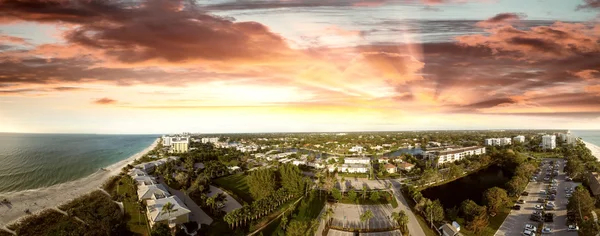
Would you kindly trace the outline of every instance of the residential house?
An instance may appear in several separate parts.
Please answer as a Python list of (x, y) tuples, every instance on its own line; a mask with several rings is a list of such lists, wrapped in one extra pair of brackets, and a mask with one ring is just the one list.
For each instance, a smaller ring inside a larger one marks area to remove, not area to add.
[(163, 198), (171, 196), (166, 187), (161, 184), (157, 184), (153, 185), (145, 185), (139, 186), (137, 192), (139, 201), (154, 200)]
[(397, 167), (395, 165), (388, 163), (384, 165), (385, 170), (389, 173), (396, 173), (397, 171)]
[(133, 177), (140, 176), (148, 176), (146, 172), (142, 170), (137, 168), (134, 168), (132, 169), (128, 172), (129, 176)]
[(398, 165), (398, 169), (406, 171), (411, 171), (414, 167), (416, 165), (406, 162), (400, 162)]
[[(165, 198), (155, 199), (151, 199), (146, 201), (147, 207), (147, 214), (149, 222), (151, 227), (158, 223), (165, 223), (172, 227), (173, 227), (177, 224), (181, 224), (189, 222), (189, 216), (191, 212), (183, 202), (176, 196), (170, 196)], [(172, 210), (168, 212), (162, 207), (168, 203), (171, 203), (173, 206)]]
[(153, 185), (158, 184), (158, 183), (154, 177), (150, 176), (134, 176), (136, 177), (132, 177), (134, 181), (138, 186), (142, 186)]

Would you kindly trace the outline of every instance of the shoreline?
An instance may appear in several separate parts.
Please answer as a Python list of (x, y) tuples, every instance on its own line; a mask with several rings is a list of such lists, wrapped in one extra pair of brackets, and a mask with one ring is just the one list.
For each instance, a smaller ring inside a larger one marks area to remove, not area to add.
[(47, 187), (0, 194), (0, 199), (6, 198), (11, 201), (11, 205), (0, 205), (0, 227), (10, 225), (17, 222), (21, 219), (26, 216), (25, 210), (29, 209), (32, 214), (36, 214), (44, 210), (57, 207), (83, 195), (99, 189), (110, 177), (117, 175), (121, 172), (122, 168), (126, 166), (155, 148), (161, 138), (157, 138), (152, 144), (141, 151), (123, 160), (117, 162), (98, 171), (90, 175), (80, 179), (51, 186)]
[(585, 144), (586, 148), (590, 150), (593, 156), (595, 156), (598, 161), (600, 161), (600, 147), (593, 144), (585, 141), (586, 140), (581, 139), (581, 141)]

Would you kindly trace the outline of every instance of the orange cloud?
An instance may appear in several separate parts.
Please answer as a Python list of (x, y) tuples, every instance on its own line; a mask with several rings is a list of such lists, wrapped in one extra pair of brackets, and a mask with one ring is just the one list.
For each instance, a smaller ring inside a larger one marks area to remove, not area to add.
[(593, 85), (585, 87), (586, 92), (596, 94), (594, 95), (599, 95), (600, 97), (600, 85)]
[(103, 98), (97, 99), (92, 102), (95, 104), (103, 105), (116, 104), (117, 102), (117, 100), (112, 99), (105, 97)]
[(600, 71), (588, 69), (589, 70), (584, 70), (574, 73), (573, 74), (580, 78), (587, 79), (585, 80), (590, 80), (598, 78), (600, 78)]

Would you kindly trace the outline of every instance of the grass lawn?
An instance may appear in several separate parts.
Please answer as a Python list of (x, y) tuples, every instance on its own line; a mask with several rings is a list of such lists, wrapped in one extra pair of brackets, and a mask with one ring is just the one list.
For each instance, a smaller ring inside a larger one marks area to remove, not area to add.
[(127, 225), (130, 231), (137, 235), (149, 235), (149, 228), (146, 216), (145, 211), (141, 212), (139, 208), (138, 209), (139, 204), (137, 201), (137, 193), (135, 192), (135, 188), (133, 184), (133, 180), (128, 176), (122, 176), (120, 183), (117, 187), (117, 194), (124, 196), (129, 196), (124, 198), (123, 203), (126, 215)]
[(244, 202), (249, 204), (253, 202), (254, 199), (250, 196), (249, 189), (246, 180), (247, 176), (243, 173), (238, 173), (238, 174), (226, 176), (221, 178), (215, 179), (212, 182), (232, 194), (231, 195), (243, 205)]
[(509, 208), (504, 208), (503, 210), (497, 213), (497, 215), (493, 217), (489, 217), (489, 223), (487, 227), (482, 231), (477, 234), (467, 229), (466, 228), (466, 224), (462, 218), (457, 219), (456, 221), (461, 225), (461, 229), (460, 231), (463, 235), (468, 236), (493, 236), (502, 224), (505, 219), (509, 214), (511, 209)]

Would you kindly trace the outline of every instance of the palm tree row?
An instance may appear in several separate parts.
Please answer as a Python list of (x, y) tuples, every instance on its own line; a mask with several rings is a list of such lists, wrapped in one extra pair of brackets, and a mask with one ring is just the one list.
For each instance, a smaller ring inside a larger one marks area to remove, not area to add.
[(245, 205), (241, 208), (239, 208), (226, 214), (223, 219), (228, 223), (230, 227), (235, 228), (239, 226), (247, 225), (248, 221), (256, 220), (268, 214), (284, 203), (288, 201), (294, 197), (294, 195), (283, 188), (280, 188), (274, 193), (270, 196), (264, 198), (253, 202), (251, 205)]

